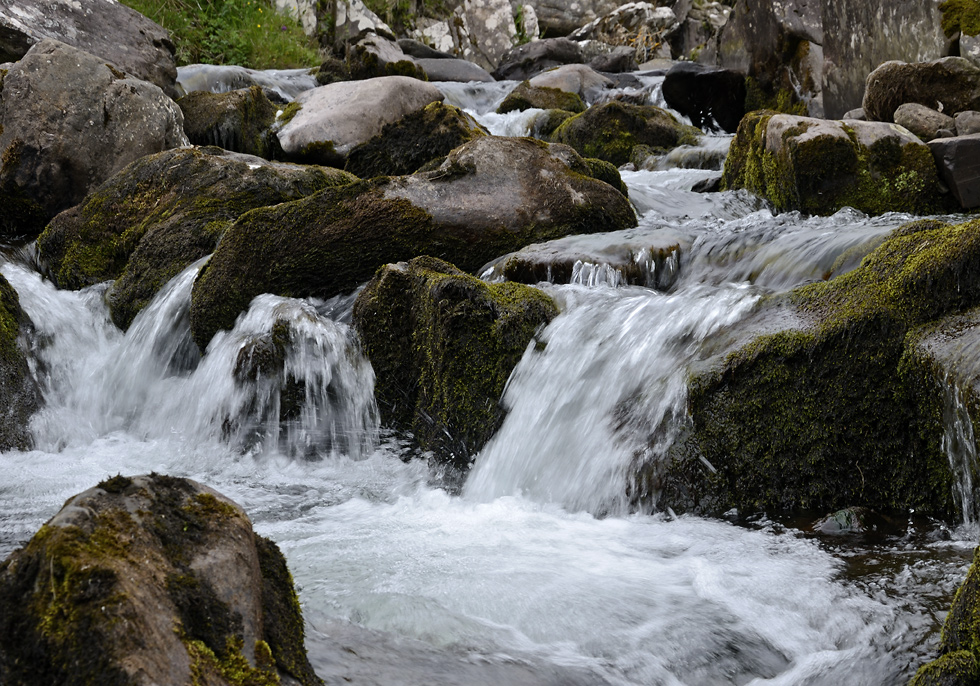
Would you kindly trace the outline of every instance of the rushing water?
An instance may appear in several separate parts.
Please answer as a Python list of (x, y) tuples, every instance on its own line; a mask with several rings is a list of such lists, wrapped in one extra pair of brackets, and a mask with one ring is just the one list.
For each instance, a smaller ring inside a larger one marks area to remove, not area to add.
[[(311, 661), (327, 681), (378, 684), (894, 684), (903, 682), (935, 648), (944, 611), (967, 569), (978, 531), (971, 525), (952, 530), (924, 520), (880, 521), (861, 535), (819, 536), (809, 530), (813, 519), (777, 522), (743, 513), (721, 520), (632, 510), (625, 497), (637, 459), (656, 464), (684, 417), (686, 365), (715, 332), (742, 318), (761, 294), (845, 272), (907, 216), (869, 218), (848, 209), (825, 219), (773, 214), (745, 193), (695, 194), (689, 188), (711, 173), (695, 169), (623, 173), (642, 218), (638, 228), (590, 239), (597, 271), (616, 268), (602, 262), (602, 245), (626, 241), (634, 250), (680, 235), (679, 274), (667, 292), (635, 286), (614, 288), (615, 279), (545, 285), (563, 311), (544, 332), (544, 350), (529, 350), (513, 374), (503, 399), (510, 412), (498, 434), (477, 458), (461, 496), (441, 491), (423, 460), (404, 460), (406, 448), (379, 430), (371, 370), (348, 326), (350, 298), (326, 302), (259, 296), (230, 332), (219, 334), (201, 357), (188, 337), (189, 290), (200, 263), (171, 281), (124, 335), (111, 324), (103, 301), (104, 286), (73, 292), (55, 290), (23, 259), (10, 257), (0, 266), (38, 328), (34, 345), (46, 403), (32, 425), (38, 448), (0, 455), (0, 556), (20, 545), (70, 496), (109, 476), (154, 471), (199, 479), (243, 504), (260, 532), (276, 540), (288, 558), (304, 605)], [(972, 442), (972, 431), (952, 395), (946, 446)]]

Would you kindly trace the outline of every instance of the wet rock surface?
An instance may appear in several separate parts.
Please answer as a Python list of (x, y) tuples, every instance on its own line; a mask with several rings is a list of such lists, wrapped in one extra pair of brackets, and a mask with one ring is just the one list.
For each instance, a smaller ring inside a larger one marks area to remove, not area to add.
[(0, 274), (0, 450), (27, 449), (33, 445), (33, 438), (29, 428), (31, 416), (39, 409), (42, 399), (40, 389), (30, 368), (25, 350), (28, 338), (33, 328), (32, 322), (20, 306), (17, 294), (4, 277)]

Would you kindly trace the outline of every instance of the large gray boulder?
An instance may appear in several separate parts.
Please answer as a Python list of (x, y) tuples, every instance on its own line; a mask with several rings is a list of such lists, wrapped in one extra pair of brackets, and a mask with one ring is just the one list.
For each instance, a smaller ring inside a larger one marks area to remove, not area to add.
[(360, 0), (337, 0), (335, 5), (336, 9), (334, 37), (334, 48), (341, 49), (349, 42), (356, 42), (368, 34), (373, 34), (392, 39), (395, 39), (394, 33), (389, 26)]
[(229, 228), (195, 283), (190, 314), (194, 339), (203, 350), (217, 330), (229, 328), (255, 295), (267, 292), (292, 297), (327, 297), (351, 291), (371, 277), (379, 266), (427, 254), (446, 260), (471, 273), (493, 258), (533, 242), (574, 234), (615, 230), (636, 225), (635, 213), (621, 191), (594, 177), (591, 166), (570, 148), (525, 138), (481, 136), (452, 151), (437, 169), (400, 177), (384, 177), (318, 193), (309, 198), (249, 212)]
[(407, 76), (427, 81), (426, 74), (414, 58), (404, 53), (398, 43), (388, 38), (372, 33), (347, 47), (346, 65), (350, 77), (355, 80), (397, 75)]
[(895, 110), (893, 117), (896, 124), (905, 128), (925, 141), (929, 141), (939, 137), (950, 136), (955, 130), (955, 121), (952, 117), (918, 103), (905, 103)]
[(278, 132), (279, 143), (288, 159), (317, 162), (341, 167), (347, 155), (355, 147), (381, 133), (384, 126), (393, 123), (433, 102), (442, 101), (444, 96), (433, 85), (405, 76), (387, 76), (359, 81), (334, 83), (304, 92), (286, 109), (282, 118), (283, 124)]
[(130, 78), (90, 54), (54, 40), (45, 38), (9, 70), (4, 79), (0, 105), (0, 156), (0, 197), (15, 197), (34, 204), (46, 218), (81, 201), (90, 190), (133, 161), (146, 155), (189, 144), (183, 130), (183, 117), (179, 108), (160, 88), (148, 82)]
[(980, 109), (980, 68), (962, 57), (949, 57), (929, 62), (911, 63), (892, 61), (884, 63), (867, 76), (863, 107), (869, 120), (892, 121), (898, 107), (907, 103), (917, 103), (951, 116), (962, 111)]
[(96, 56), (128, 74), (155, 84), (171, 97), (176, 97), (175, 83), (176, 75), (175, 49), (168, 32), (149, 19), (116, 0), (86, 0), (82, 2), (67, 2), (63, 0), (0, 0), (0, 63), (20, 60), (31, 47), (46, 38), (55, 39)]
[(303, 620), (292, 580), (281, 552), (273, 542), (256, 535), (243, 509), (214, 490), (190, 480), (152, 474), (127, 478), (119, 475), (73, 497), (28, 543), (0, 564), (0, 670), (5, 686), (48, 684), (107, 684), (188, 686), (202, 684), (221, 686), (282, 683), (323, 686), (309, 664), (305, 651)]
[(499, 80), (526, 80), (546, 70), (565, 64), (580, 64), (585, 61), (581, 46), (578, 42), (563, 38), (551, 38), (532, 42), (515, 47), (503, 56), (492, 75)]
[(29, 419), (39, 407), (41, 399), (40, 390), (31, 372), (25, 352), (26, 337), (32, 332), (33, 324), (20, 306), (17, 294), (4, 277), (0, 274), (0, 450), (27, 449), (33, 442), (29, 428)]
[(559, 66), (532, 77), (529, 81), (530, 86), (540, 88), (553, 88), (578, 95), (585, 101), (595, 100), (603, 91), (613, 86), (612, 80), (584, 64), (571, 64)]
[(416, 58), (416, 62), (423, 68), (430, 81), (435, 82), (443, 81), (448, 82), (495, 82), (493, 76), (485, 69), (474, 63), (467, 60), (460, 59), (424, 58)]
[(514, 22), (513, 12), (509, 0), (463, 0), (462, 4), (457, 7), (449, 24), (450, 30), (453, 34), (456, 54), (489, 70), (494, 69), (503, 55), (509, 51), (517, 42), (517, 29)]

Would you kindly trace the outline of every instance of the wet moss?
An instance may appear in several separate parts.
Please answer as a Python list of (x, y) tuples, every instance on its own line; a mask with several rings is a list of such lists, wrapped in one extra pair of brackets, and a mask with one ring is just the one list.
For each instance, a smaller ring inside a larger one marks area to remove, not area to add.
[(552, 140), (553, 135), (560, 125), (570, 118), (576, 115), (574, 112), (556, 109), (550, 109), (535, 119), (533, 134), (537, 137), (546, 140)]
[(434, 102), (421, 109), (407, 115), (397, 122), (385, 125), (381, 133), (370, 140), (354, 148), (347, 157), (345, 170), (359, 177), (364, 178), (387, 175), (406, 175), (417, 171), (432, 160), (446, 156), (452, 150), (477, 137), (487, 135), (486, 131), (468, 115), (457, 108), (440, 102)]
[(635, 145), (643, 144), (659, 151), (666, 151), (683, 144), (692, 144), (698, 141), (700, 133), (696, 128), (681, 124), (671, 114), (657, 107), (634, 105), (614, 101), (594, 106), (584, 112), (566, 120), (554, 132), (551, 139), (571, 146), (584, 157), (597, 158), (609, 162), (618, 167), (629, 162), (632, 150)]
[(514, 283), (487, 284), (443, 261), (425, 256), (412, 259), (408, 264), (383, 266), (355, 302), (354, 322), (376, 374), (376, 394), (384, 423), (412, 434), (417, 444), (457, 470), (466, 471), (472, 458), (499, 427), (505, 413), (499, 403), (507, 379), (539, 329), (556, 317), (558, 309), (548, 296), (533, 288)]
[(701, 470), (706, 484), (697, 507), (705, 509), (736, 507), (743, 511), (816, 509), (830, 511), (857, 504), (881, 511), (915, 511), (950, 518), (958, 506), (952, 495), (952, 474), (938, 441), (942, 433), (943, 390), (934, 372), (915, 352), (916, 327), (980, 302), (980, 221), (953, 226), (930, 220), (905, 225), (865, 258), (860, 267), (835, 279), (799, 288), (783, 301), (805, 318), (802, 327), (763, 335), (728, 355), (721, 365), (692, 379), (689, 403), (698, 447), (717, 471)]
[(618, 169), (610, 163), (596, 158), (583, 158), (584, 163), (588, 166), (588, 175), (596, 179), (604, 182), (616, 189), (623, 195), (628, 197), (628, 188), (623, 181)]
[(190, 93), (176, 102), (184, 114), (184, 130), (192, 144), (205, 146), (212, 145), (232, 151), (255, 155), (267, 159), (278, 159), (283, 156), (278, 139), (272, 128), (275, 123), (278, 107), (269, 100), (260, 87), (254, 86), (248, 89), (221, 93), (198, 91)]
[(565, 91), (557, 88), (532, 86), (528, 81), (522, 81), (512, 92), (506, 96), (496, 110), (499, 115), (515, 111), (521, 111), (534, 108), (548, 110), (561, 110), (573, 113), (580, 113), (585, 111), (586, 107), (584, 102), (578, 94)]

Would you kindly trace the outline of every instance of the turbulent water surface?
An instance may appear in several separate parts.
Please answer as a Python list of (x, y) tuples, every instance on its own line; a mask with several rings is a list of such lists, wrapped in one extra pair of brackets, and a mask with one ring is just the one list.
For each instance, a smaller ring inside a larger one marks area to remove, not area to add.
[[(678, 169), (623, 173), (642, 216), (639, 228), (590, 240), (639, 245), (668, 233), (685, 238), (676, 280), (667, 292), (636, 286), (611, 287), (609, 279), (543, 285), (563, 309), (543, 334), (547, 346), (526, 352), (503, 396), (510, 412), (500, 432), (478, 457), (460, 495), (444, 492), (422, 459), (405, 461), (406, 448), (381, 430), (372, 398), (373, 372), (348, 328), (350, 299), (322, 302), (259, 296), (231, 331), (219, 334), (202, 357), (189, 340), (189, 290), (199, 263), (174, 279), (123, 335), (108, 321), (102, 286), (75, 292), (57, 291), (22, 258), (10, 253), (0, 267), (34, 321), (46, 407), (33, 421), (37, 450), (0, 455), (0, 557), (22, 544), (70, 496), (113, 474), (158, 472), (192, 477), (216, 488), (245, 506), (259, 532), (276, 540), (287, 556), (304, 606), (311, 661), (327, 681), (375, 684), (901, 684), (935, 648), (943, 613), (968, 567), (978, 531), (970, 524), (951, 530), (913, 515), (863, 535), (817, 537), (808, 520), (774, 521), (739, 512), (722, 521), (631, 509), (625, 496), (638, 450), (653, 464), (667, 448), (684, 413), (686, 366), (712, 334), (741, 319), (762, 294), (834, 275), (851, 267), (905, 216), (870, 219), (848, 209), (826, 219), (772, 214), (756, 200), (739, 193), (699, 195), (689, 189), (712, 172)], [(248, 380), (248, 356), (268, 339), (276, 322), (288, 322), (290, 341), (281, 380)], [(953, 451), (973, 434), (951, 394), (946, 444)], [(615, 273), (615, 265), (584, 264), (578, 273)], [(288, 423), (275, 421), (286, 402), (296, 406)]]

